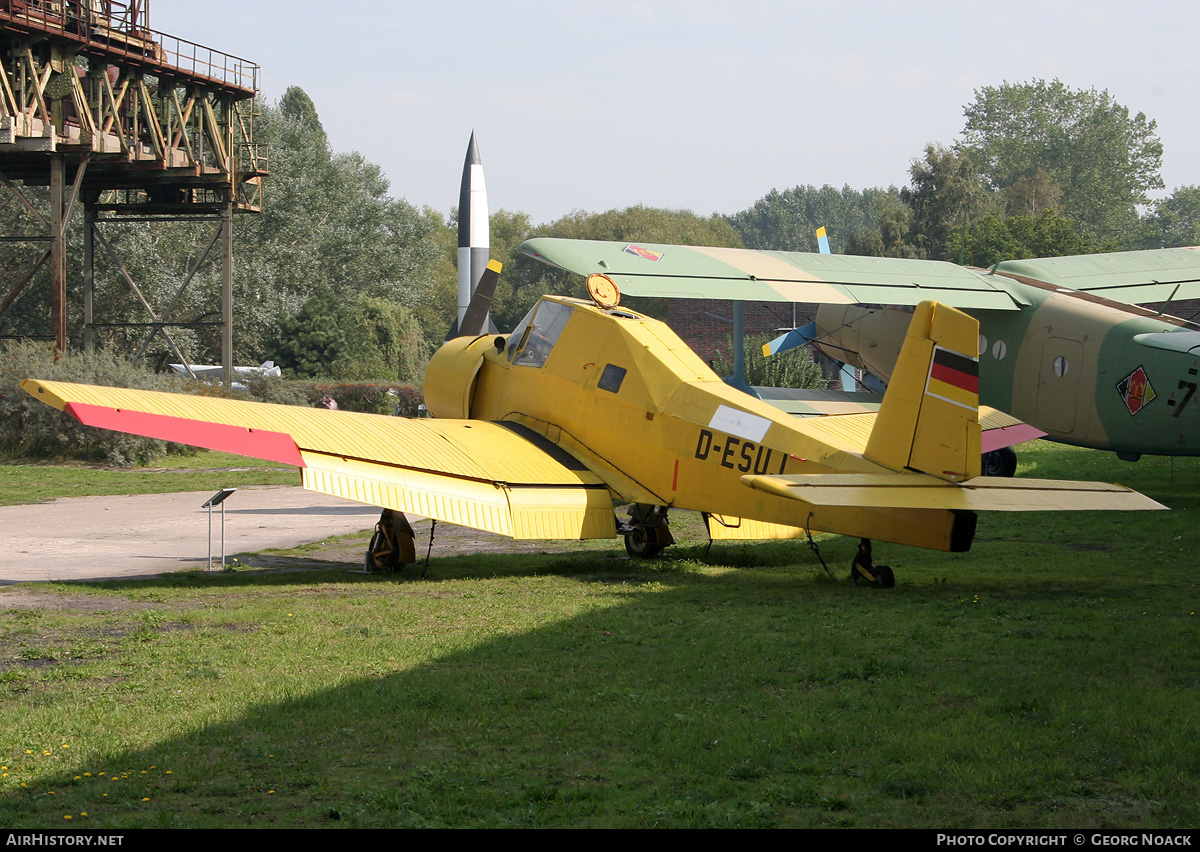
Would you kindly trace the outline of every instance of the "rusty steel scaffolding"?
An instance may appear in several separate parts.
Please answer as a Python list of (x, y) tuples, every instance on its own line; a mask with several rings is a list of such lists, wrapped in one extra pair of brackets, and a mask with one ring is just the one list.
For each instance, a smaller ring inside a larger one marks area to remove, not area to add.
[[(147, 0), (0, 0), (0, 181), (12, 191), (45, 233), (3, 236), (0, 240), (41, 244), (28, 270), (12, 284), (0, 283), (0, 318), (47, 264), (50, 290), (50, 335), (60, 352), (67, 347), (66, 272), (66, 228), (77, 204), (84, 216), (81, 341), (90, 349), (98, 329), (106, 325), (143, 326), (149, 331), (136, 356), (160, 333), (181, 361), (188, 362), (170, 335), (171, 327), (217, 324), (176, 322), (171, 314), (201, 264), (190, 269), (181, 288), (166, 306), (151, 305), (103, 235), (102, 225), (167, 221), (215, 221), (215, 232), (202, 261), (219, 248), (223, 263), (221, 295), (222, 357), (226, 382), (231, 381), (233, 213), (261, 211), (267, 152), (253, 138), (258, 71), (256, 64), (149, 28)], [(100, 244), (149, 315), (149, 322), (100, 324), (95, 321), (95, 245)], [(49, 187), (48, 213), (43, 212), (23, 187)]]

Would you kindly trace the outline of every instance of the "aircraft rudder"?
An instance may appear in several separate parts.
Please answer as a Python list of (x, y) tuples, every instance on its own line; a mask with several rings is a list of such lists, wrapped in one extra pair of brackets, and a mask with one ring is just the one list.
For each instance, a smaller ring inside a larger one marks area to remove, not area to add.
[(949, 306), (929, 301), (917, 306), (864, 454), (869, 459), (895, 470), (912, 469), (956, 483), (980, 475), (980, 429), (978, 417), (978, 324), (975, 319)]

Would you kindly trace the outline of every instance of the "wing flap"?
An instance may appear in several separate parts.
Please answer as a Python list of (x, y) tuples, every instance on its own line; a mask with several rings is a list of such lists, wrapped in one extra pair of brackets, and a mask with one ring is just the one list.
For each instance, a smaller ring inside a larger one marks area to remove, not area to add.
[(302, 475), (304, 488), (356, 501), (521, 539), (557, 539), (614, 538), (616, 533), (611, 494), (602, 484), (513, 486), (500, 482), (485, 482), (442, 475), (432, 471), (417, 471), (305, 451)]
[(987, 477), (976, 477), (963, 483), (950, 483), (917, 473), (893, 473), (889, 474), (744, 475), (742, 483), (758, 490), (817, 506), (893, 509), (903, 508), (990, 511), (1150, 510), (1167, 508), (1132, 489), (1108, 483)]

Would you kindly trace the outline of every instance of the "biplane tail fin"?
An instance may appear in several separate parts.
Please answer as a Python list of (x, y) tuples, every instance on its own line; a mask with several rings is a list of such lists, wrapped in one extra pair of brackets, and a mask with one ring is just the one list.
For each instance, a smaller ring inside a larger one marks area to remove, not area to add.
[(925, 300), (916, 307), (891, 380), (883, 400), (864, 453), (868, 459), (892, 469), (918, 471), (951, 482), (962, 482), (981, 474), (981, 433), (978, 415), (978, 322), (967, 314), (943, 304)]

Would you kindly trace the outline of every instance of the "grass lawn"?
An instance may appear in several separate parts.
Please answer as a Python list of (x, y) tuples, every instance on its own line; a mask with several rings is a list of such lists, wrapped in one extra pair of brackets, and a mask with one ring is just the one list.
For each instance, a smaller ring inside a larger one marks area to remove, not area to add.
[(1104, 455), (1039, 443), (1022, 453), (1022, 475), (1120, 480), (1172, 506), (1171, 513), (986, 515), (971, 554), (948, 554), (877, 544), (875, 558), (896, 568), (898, 586), (888, 591), (852, 587), (845, 579), (854, 541), (829, 535), (818, 539), (834, 580), (801, 543), (704, 546), (694, 520), (672, 517), (681, 544), (653, 562), (631, 562), (616, 542), (548, 544), (516, 552), (455, 542), (439, 528), (427, 577), (351, 575), (338, 553), (361, 553), (361, 539), (258, 558), (276, 567), (225, 573), (181, 573), (146, 581), (11, 586), (0, 590), (0, 822), (10, 827), (730, 826), (1193, 827), (1200, 823), (1200, 622), (1193, 518), (1200, 507), (1200, 461), (1149, 459), (1131, 466)]
[(49, 463), (29, 464), (0, 460), (0, 505), (42, 502), (62, 497), (162, 493), (210, 489), (214, 470), (222, 471), (221, 481), (231, 487), (254, 485), (299, 485), (299, 475), (296, 468), (214, 451), (201, 451), (193, 455), (172, 455), (156, 461), (153, 466), (117, 468), (100, 465)]

